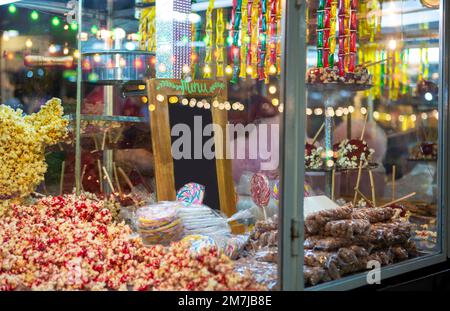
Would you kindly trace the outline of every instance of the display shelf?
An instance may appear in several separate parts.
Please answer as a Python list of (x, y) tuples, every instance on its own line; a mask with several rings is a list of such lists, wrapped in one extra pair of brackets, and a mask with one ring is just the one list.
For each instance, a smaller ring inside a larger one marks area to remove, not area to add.
[[(119, 116), (97, 115), (91, 115), (84, 114), (80, 115), (80, 120), (89, 121), (94, 121), (115, 122), (120, 122), (139, 123), (145, 123), (149, 122), (149, 120), (143, 117), (127, 116)], [(70, 114), (65, 117), (70, 121), (74, 121), (76, 120), (76, 116), (74, 114)]]
[(340, 83), (307, 83), (306, 86), (308, 91), (325, 92), (338, 92), (342, 91), (353, 92), (363, 91), (371, 89), (374, 85), (360, 84), (354, 84)]
[[(317, 168), (319, 169), (307, 168), (306, 167), (305, 172), (321, 172), (325, 173), (332, 172), (334, 169), (335, 171), (336, 172), (356, 172), (360, 169), (358, 168), (345, 168), (333, 166), (333, 167), (326, 168), (328, 167)], [(362, 170), (373, 170), (379, 167), (379, 164), (377, 163), (370, 163), (366, 166), (362, 167)]]

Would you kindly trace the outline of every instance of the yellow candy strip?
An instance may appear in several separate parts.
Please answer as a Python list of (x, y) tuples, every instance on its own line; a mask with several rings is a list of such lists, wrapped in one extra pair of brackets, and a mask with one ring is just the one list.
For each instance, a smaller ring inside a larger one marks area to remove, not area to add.
[(225, 26), (223, 14), (223, 9), (218, 9), (216, 13), (216, 68), (216, 76), (219, 77), (223, 77), (224, 75), (224, 36)]
[(250, 42), (250, 47), (252, 51), (251, 68), (250, 66), (251, 69), (249, 73), (254, 80), (258, 77), (257, 73), (258, 53), (259, 28), (258, 24), (259, 16), (259, 1), (261, 0), (256, 0), (253, 2), (252, 13), (252, 34)]
[(248, 10), (247, 3), (248, 5), (248, 0), (242, 0), (241, 9), (241, 15), (242, 13), (241, 22), (241, 37), (240, 60), (240, 72), (239, 77), (242, 78), (246, 78), (247, 74), (247, 57), (248, 47), (247, 36), (248, 26), (247, 22), (248, 18)]
[(214, 8), (214, 0), (210, 0), (209, 5), (206, 12), (206, 27), (205, 29), (206, 33), (205, 42), (206, 46), (205, 48), (206, 52), (205, 57), (205, 64), (203, 77), (206, 78), (210, 78), (211, 76), (212, 69), (211, 68), (212, 56), (213, 34), (213, 29), (212, 12)]

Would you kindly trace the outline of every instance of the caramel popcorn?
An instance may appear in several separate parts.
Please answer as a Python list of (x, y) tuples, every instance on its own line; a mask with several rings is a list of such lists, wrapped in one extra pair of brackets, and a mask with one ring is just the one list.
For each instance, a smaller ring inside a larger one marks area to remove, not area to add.
[(53, 98), (44, 105), (38, 113), (23, 117), (23, 113), (20, 109), (16, 111), (9, 107), (4, 105), (0, 105), (0, 215), (4, 215), (12, 201), (16, 201), (26, 197), (44, 180), (44, 175), (47, 169), (45, 161), (45, 147), (59, 142), (67, 136), (67, 130), (68, 120), (63, 119), (63, 108), (59, 99)]
[(257, 284), (251, 275), (241, 275), (233, 271), (234, 267), (233, 262), (215, 248), (203, 249), (199, 254), (190, 252), (190, 244), (183, 242), (174, 243), (169, 246), (155, 245), (146, 248), (139, 237), (132, 234), (131, 228), (123, 223), (114, 223), (110, 212), (101, 201), (93, 197), (70, 195), (54, 197), (44, 197), (32, 205), (11, 205), (11, 216), (0, 217), (0, 290), (182, 290), (265, 290), (264, 286)]

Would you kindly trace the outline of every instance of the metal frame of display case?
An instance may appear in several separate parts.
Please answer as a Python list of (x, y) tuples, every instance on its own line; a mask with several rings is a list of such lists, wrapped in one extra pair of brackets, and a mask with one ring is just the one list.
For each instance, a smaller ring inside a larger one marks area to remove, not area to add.
[[(305, 16), (306, 0), (286, 0), (285, 11), (285, 38), (283, 46), (285, 47), (284, 60), (284, 75), (281, 80), (284, 85), (285, 117), (283, 139), (283, 192), (281, 214), (283, 232), (280, 241), (280, 282), (282, 290), (304, 290), (303, 273), (303, 244), (304, 240), (303, 221), (304, 142), (305, 133), (306, 85), (304, 80), (306, 69), (306, 29)], [(438, 228), (439, 235), (438, 240), (441, 246), (440, 253), (426, 256), (387, 266), (381, 268), (381, 280), (402, 274), (445, 261), (450, 254), (450, 234), (448, 227), (450, 216), (446, 209), (449, 204), (449, 195), (450, 187), (448, 178), (450, 157), (449, 153), (450, 139), (448, 122), (449, 118), (449, 96), (448, 91), (450, 80), (450, 31), (445, 26), (450, 22), (450, 2), (441, 0), (439, 9), (440, 19), (440, 55), (439, 122), (439, 127), (438, 194), (438, 211), (437, 216), (440, 221)], [(337, 280), (307, 288), (308, 291), (325, 290), (348, 290), (367, 285), (367, 271)]]

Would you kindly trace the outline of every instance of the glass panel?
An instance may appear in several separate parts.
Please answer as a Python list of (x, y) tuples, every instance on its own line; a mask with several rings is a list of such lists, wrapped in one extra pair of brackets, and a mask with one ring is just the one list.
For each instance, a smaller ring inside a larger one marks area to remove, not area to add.
[[(280, 166), (280, 132), (284, 107), (281, 101), (282, 0), (146, 0), (24, 1), (0, 1), (0, 26), (1, 42), (0, 85), (2, 102), (15, 108), (23, 105), (27, 113), (35, 112), (48, 96), (62, 97), (65, 110), (64, 122), (56, 110), (41, 116), (22, 126), (38, 127), (33, 136), (23, 137), (27, 130), (11, 132), (6, 141), (0, 136), (0, 164), (14, 165), (7, 151), (14, 139), (28, 139), (16, 145), (25, 152), (12, 155), (14, 161), (30, 164), (26, 151), (44, 152), (43, 143), (53, 143), (53, 149), (45, 149), (49, 168), (22, 166), (20, 172), (0, 170), (0, 207), (14, 217), (0, 217), (0, 240), (5, 241), (1, 248), (8, 257), (1, 263), (12, 268), (0, 275), (0, 289), (161, 290), (277, 290), (278, 224)], [(23, 176), (27, 192), (15, 192), (5, 188), (15, 174)], [(0, 129), (7, 131), (17, 121), (3, 122), (4, 110), (14, 114), (2, 104), (0, 112)], [(47, 174), (45, 183), (30, 184), (28, 178), (33, 172)], [(68, 140), (57, 143), (66, 122), (68, 127)]]
[[(188, 202), (186, 210), (180, 216), (185, 225), (183, 236), (201, 240), (203, 245), (212, 241), (234, 259), (234, 268), (241, 278), (248, 270), (259, 281), (242, 289), (260, 288), (276, 289), (277, 285), (277, 230), (279, 166), (279, 135), (283, 105), (280, 100), (281, 16), (281, 1), (196, 1), (184, 0), (162, 1), (87, 1), (83, 1), (82, 66), (83, 82), (81, 116), (81, 176), (83, 190), (99, 194), (112, 194), (127, 201), (121, 203), (122, 216), (136, 229), (147, 245), (178, 240), (179, 236), (173, 237), (171, 231), (157, 238), (143, 230), (144, 225), (135, 219), (140, 212), (139, 206), (153, 204), (151, 208), (161, 208), (157, 201), (168, 201), (176, 207), (175, 200)], [(190, 203), (202, 204), (205, 215), (196, 215)], [(173, 285), (175, 289), (186, 289), (181, 285)], [(221, 154), (219, 150), (228, 150), (228, 154)]]
[(393, 1), (322, 0), (308, 2), (307, 24), (308, 36), (307, 62), (308, 68), (306, 79), (307, 89), (305, 167), (305, 239), (304, 274), (307, 287), (371, 270), (373, 278), (368, 278), (368, 282), (376, 282), (380, 267), (425, 257), (440, 252), (438, 190), (439, 120), (438, 98), (439, 80), (439, 8), (425, 6), (419, 1), (409, 0)]
[[(54, 121), (54, 125), (64, 122), (59, 119), (58, 103), (45, 111), (40, 111), (44, 104), (54, 97), (61, 99), (64, 113), (68, 116), (74, 113), (76, 108), (76, 34), (76, 30), (69, 27), (62, 12), (66, 7), (68, 1), (61, 1), (55, 6), (45, 5), (29, 5), (23, 1), (16, 3), (2, 1), (0, 8), (1, 23), (0, 29), (0, 101), (2, 114), (1, 119), (13, 121), (14, 127), (7, 130), (3, 126), (0, 130), (1, 134), (8, 133), (7, 149), (2, 148), (1, 162), (3, 175), (0, 184), (0, 198), (5, 197), (14, 202), (20, 202), (22, 198), (33, 192), (44, 195), (55, 195), (72, 192), (74, 181), (74, 158), (70, 156), (74, 150), (73, 142), (70, 135), (65, 139), (61, 139), (62, 132), (55, 129), (55, 137), (51, 138), (51, 125), (46, 128), (39, 128), (44, 124), (37, 124), (35, 119), (48, 117), (47, 122)], [(19, 158), (13, 160), (10, 167), (3, 167), (7, 156), (12, 157), (14, 152)], [(29, 116), (37, 112), (33, 123), (28, 126), (26, 120), (19, 116)], [(13, 117), (10, 109), (21, 109), (22, 112)], [(27, 132), (25, 136), (18, 135), (23, 130)], [(42, 143), (44, 139), (45, 150), (41, 150)], [(20, 161), (21, 157), (25, 157), (26, 161)], [(25, 142), (31, 137), (32, 142)], [(28, 175), (31, 170), (34, 174)], [(37, 147), (39, 151), (32, 149)]]

